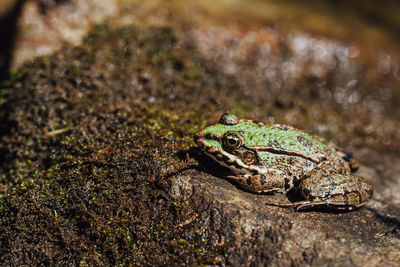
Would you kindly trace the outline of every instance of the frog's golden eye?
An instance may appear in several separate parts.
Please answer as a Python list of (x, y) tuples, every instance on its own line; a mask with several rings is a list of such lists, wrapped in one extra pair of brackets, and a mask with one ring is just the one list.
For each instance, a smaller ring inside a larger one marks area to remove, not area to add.
[(223, 137), (222, 144), (224, 149), (229, 150), (234, 150), (242, 146), (243, 142), (243, 138), (237, 134), (235, 133), (226, 133)]

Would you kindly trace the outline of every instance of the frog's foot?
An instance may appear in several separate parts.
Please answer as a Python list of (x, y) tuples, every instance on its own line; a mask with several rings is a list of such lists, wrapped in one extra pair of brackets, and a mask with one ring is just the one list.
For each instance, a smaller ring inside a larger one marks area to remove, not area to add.
[(315, 207), (325, 207), (330, 208), (336, 210), (345, 210), (349, 211), (361, 207), (365, 203), (360, 204), (362, 205), (352, 204), (349, 203), (355, 203), (354, 198), (358, 198), (357, 194), (353, 192), (345, 195), (338, 195), (325, 199), (318, 199), (299, 201), (291, 203), (279, 203), (267, 202), (266, 205), (277, 206), (287, 208), (292, 208), (298, 211), (302, 210), (311, 209)]
[(335, 173), (321, 177), (319, 176), (320, 172), (316, 171), (315, 173), (310, 173), (312, 174), (300, 183), (299, 188), (302, 196), (307, 200), (293, 203), (293, 205), (297, 210), (310, 208), (319, 206), (323, 206), (338, 210), (352, 210), (360, 207), (370, 200), (373, 194), (372, 185), (362, 177), (346, 174)]
[(306, 201), (301, 201), (290, 203), (277, 203), (269, 202), (265, 203), (266, 205), (275, 206), (286, 208), (292, 208), (296, 210), (297, 211), (315, 207), (315, 206), (322, 205), (326, 206), (328, 204), (324, 202), (323, 203), (318, 201), (312, 201), (304, 200)]
[(296, 210), (297, 211), (302, 210), (300, 209), (305, 209), (313, 207), (313, 206), (314, 205), (310, 206), (312, 203), (313, 202), (305, 200), (307, 201), (301, 201), (290, 203), (281, 203), (267, 202), (265, 203), (266, 205), (275, 206), (286, 208), (292, 208)]
[(271, 202), (267, 202), (264, 204), (271, 206), (275, 206), (287, 208), (294, 208), (296, 203), (297, 203), (299, 202), (289, 203), (281, 203)]

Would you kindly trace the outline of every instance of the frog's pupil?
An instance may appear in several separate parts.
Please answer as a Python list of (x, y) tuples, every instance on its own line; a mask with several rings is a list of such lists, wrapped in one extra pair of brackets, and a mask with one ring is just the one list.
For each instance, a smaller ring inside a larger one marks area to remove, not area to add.
[(227, 141), (232, 145), (236, 144), (237, 141), (233, 138), (231, 138)]

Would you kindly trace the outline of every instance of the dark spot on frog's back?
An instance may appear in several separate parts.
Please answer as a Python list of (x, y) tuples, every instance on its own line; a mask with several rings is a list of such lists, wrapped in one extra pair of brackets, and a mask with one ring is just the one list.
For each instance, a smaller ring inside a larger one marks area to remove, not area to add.
[(312, 141), (308, 139), (303, 136), (299, 135), (298, 137), (297, 135), (297, 139), (299, 143), (305, 146), (310, 147), (314, 144), (313, 143)]
[(282, 147), (280, 143), (278, 141), (274, 140), (273, 145), (275, 147), (279, 149), (282, 149)]
[(304, 142), (305, 138), (303, 136), (299, 135), (298, 137), (297, 135), (297, 139), (300, 143)]

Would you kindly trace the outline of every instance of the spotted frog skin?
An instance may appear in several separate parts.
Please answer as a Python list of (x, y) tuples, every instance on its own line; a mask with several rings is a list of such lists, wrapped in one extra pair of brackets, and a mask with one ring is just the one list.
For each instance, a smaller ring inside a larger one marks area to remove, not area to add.
[(203, 152), (221, 165), (228, 168), (233, 175), (226, 176), (245, 190), (256, 193), (267, 193), (280, 192), (285, 193), (294, 188), (304, 200), (292, 203), (266, 203), (272, 205), (284, 207), (292, 207), (297, 210), (310, 208), (318, 206), (341, 210), (351, 210), (363, 206), (373, 195), (372, 185), (363, 177), (352, 175), (351, 171), (356, 168), (356, 162), (347, 155), (329, 144), (324, 140), (289, 126), (277, 124), (268, 124), (251, 120), (241, 119), (234, 115), (226, 113), (222, 116), (217, 124), (209, 126), (195, 134), (194, 141)]

